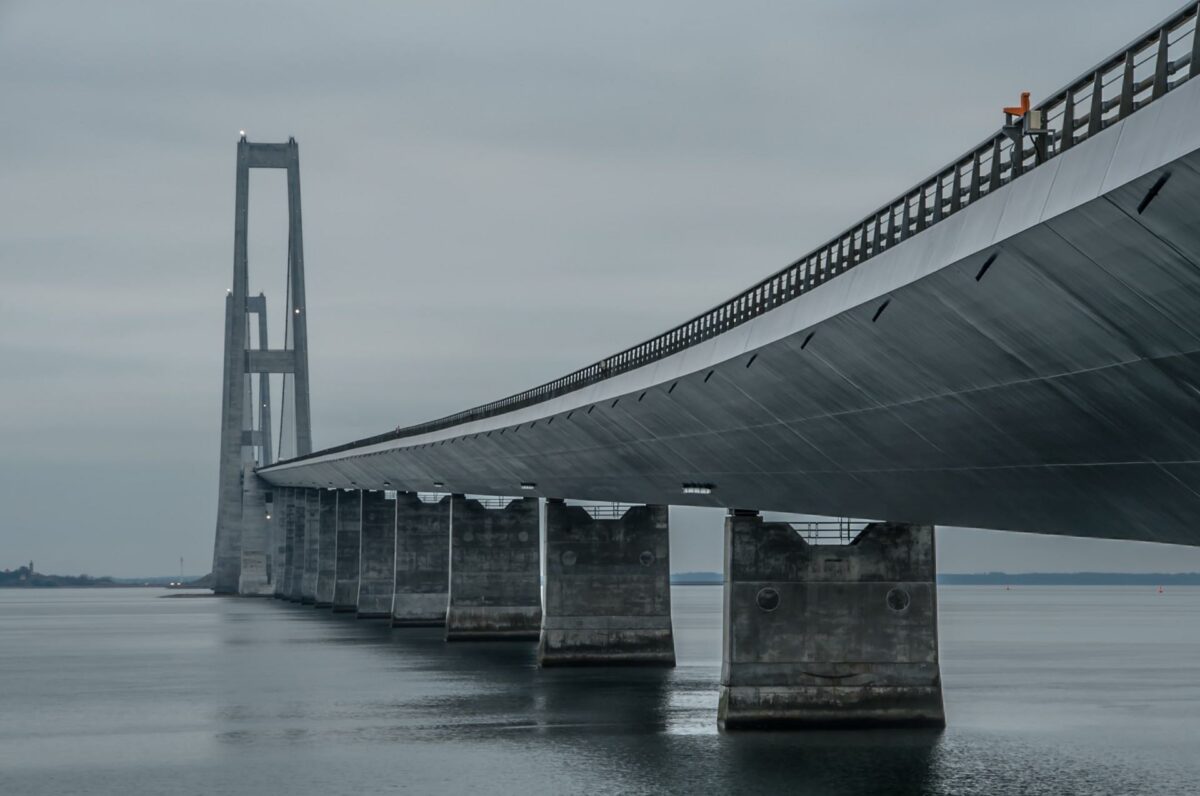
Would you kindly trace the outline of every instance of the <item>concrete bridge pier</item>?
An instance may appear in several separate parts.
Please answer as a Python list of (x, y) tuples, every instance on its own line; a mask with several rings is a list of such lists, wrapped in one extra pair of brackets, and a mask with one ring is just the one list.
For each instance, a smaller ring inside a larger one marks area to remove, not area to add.
[(318, 490), (319, 500), (319, 514), (317, 538), (317, 559), (314, 602), (315, 607), (322, 608), (331, 607), (333, 603), (336, 571), (337, 513), (338, 490), (330, 489)]
[(538, 658), (541, 666), (588, 665), (641, 665), (674, 666), (675, 658), (670, 605), (668, 507), (664, 505), (635, 506), (612, 518), (594, 518), (587, 509), (552, 499), (546, 503), (546, 601)]
[(491, 508), (480, 501), (453, 494), (450, 515), (450, 586), (446, 624), (446, 640), (538, 639), (542, 620), (540, 576), (540, 514), (538, 498), (515, 499), (500, 507)]
[(268, 552), (270, 544), (271, 521), (267, 519), (266, 495), (272, 488), (254, 473), (254, 464), (247, 464), (243, 466), (241, 506), (240, 562), (238, 569), (237, 594), (241, 596), (268, 596), (272, 593), (268, 561)]
[(389, 498), (384, 492), (364, 491), (362, 495), (361, 526), (358, 573), (358, 587), (356, 609), (358, 618), (390, 618), (392, 608), (395, 572), (396, 498)]
[(291, 489), (286, 487), (273, 487), (273, 493), (272, 512), (275, 523), (273, 544), (274, 544), (272, 583), (272, 596), (276, 599), (285, 599), (286, 593), (288, 572), (287, 565), (287, 506), (290, 500)]
[(336, 516), (335, 573), (332, 607), (333, 612), (356, 612), (359, 584), (359, 567), (362, 501), (362, 492), (358, 490), (338, 492)]
[(286, 509), (287, 539), (285, 585), (284, 599), (294, 602), (300, 602), (302, 581), (304, 569), (305, 539), (306, 489), (301, 488), (290, 489), (290, 496)]
[(395, 503), (396, 513), (394, 589), (391, 613), (393, 627), (418, 626), (445, 626), (449, 586), (449, 527), (451, 496), (446, 496), (436, 503), (424, 503), (416, 493), (399, 492)]
[(281, 573), (276, 596), (280, 599), (289, 600), (294, 569), (294, 531), (292, 518), (294, 495), (298, 490), (291, 488), (280, 488), (277, 492), (275, 509), (278, 513), (281, 527)]
[(277, 599), (282, 599), (285, 593), (287, 572), (286, 559), (287, 533), (286, 504), (290, 501), (291, 488), (273, 487), (271, 497), (272, 499), (268, 506), (271, 515), (272, 527), (272, 567), (271, 574), (272, 596)]
[(279, 491), (274, 510), (278, 511), (283, 528), (283, 569), (280, 579), (280, 591), (276, 594), (279, 599), (291, 600), (296, 568), (296, 505), (300, 496), (304, 495), (304, 490), (294, 489), (287, 487)]
[(303, 567), (300, 583), (300, 603), (310, 605), (315, 603), (317, 582), (319, 543), (320, 512), (320, 495), (322, 490), (314, 489), (306, 489), (302, 525), (304, 544), (304, 554)]
[(722, 728), (785, 727), (945, 726), (938, 658), (934, 526), (871, 522), (848, 544), (811, 544), (789, 523), (764, 522), (757, 512), (735, 510), (726, 518), (723, 657), (718, 716)]

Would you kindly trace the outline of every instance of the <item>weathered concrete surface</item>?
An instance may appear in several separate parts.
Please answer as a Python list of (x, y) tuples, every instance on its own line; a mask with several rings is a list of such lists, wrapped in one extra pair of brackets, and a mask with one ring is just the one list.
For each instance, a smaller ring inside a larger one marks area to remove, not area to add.
[(272, 524), (272, 549), (270, 578), (272, 586), (272, 594), (276, 599), (280, 599), (285, 595), (287, 571), (286, 563), (287, 533), (286, 505), (290, 500), (291, 488), (273, 488), (269, 506)]
[(339, 492), (335, 490), (319, 490), (320, 502), (318, 540), (318, 556), (315, 599), (315, 607), (332, 607), (336, 577), (337, 505)]
[(539, 502), (537, 498), (515, 499), (502, 508), (487, 508), (479, 501), (455, 494), (452, 498), (450, 526), (451, 552), (450, 587), (446, 625), (446, 640), (519, 639), (536, 640), (539, 636), (542, 618), (540, 579)]
[(449, 524), (451, 499), (448, 495), (436, 504), (423, 503), (414, 492), (400, 492), (396, 500), (396, 546), (392, 625), (396, 627), (407, 626), (444, 626), (446, 619), (449, 585)]
[(287, 582), (287, 531), (286, 506), (289, 499), (290, 487), (272, 487), (273, 497), (271, 508), (275, 524), (273, 528), (272, 539), (272, 570), (271, 574), (272, 590), (272, 596), (276, 599), (284, 599)]
[(360, 543), (360, 556), (357, 604), (357, 615), (361, 618), (388, 618), (391, 614), (394, 588), (395, 568), (396, 500), (387, 498), (384, 492), (366, 491), (362, 493), (362, 519)]
[(303, 518), (304, 552), (304, 566), (301, 580), (300, 601), (305, 604), (314, 604), (316, 596), (319, 545), (320, 511), (320, 493), (324, 490), (314, 489), (305, 489), (305, 506)]
[(286, 515), (288, 542), (285, 598), (293, 602), (301, 602), (306, 542), (305, 533), (305, 525), (307, 489), (291, 489)]
[(276, 596), (281, 599), (291, 599), (295, 566), (295, 530), (294, 526), (295, 496), (301, 490), (286, 488), (276, 488), (276, 501), (275, 510), (278, 514), (281, 528), (281, 571)]
[(255, 474), (253, 464), (246, 464), (243, 471), (240, 527), (241, 531), (241, 550), (237, 594), (241, 596), (270, 596), (273, 591), (268, 563), (268, 555), (273, 523), (267, 516), (266, 494), (273, 488)]
[(922, 725), (939, 727), (945, 724), (938, 657), (934, 526), (872, 523), (849, 545), (810, 545), (787, 523), (766, 523), (753, 512), (738, 512), (726, 517), (723, 660), (718, 719), (724, 728), (775, 726), (817, 727), (828, 726)]
[(336, 517), (335, 583), (333, 592), (332, 607), (334, 612), (356, 612), (359, 586), (360, 540), (362, 504), (362, 493), (358, 490), (338, 492)]
[(674, 666), (675, 660), (670, 605), (668, 507), (661, 505), (630, 507), (621, 518), (595, 519), (582, 507), (565, 505), (561, 500), (548, 500), (546, 506), (546, 603), (539, 649), (539, 663), (544, 666), (624, 664)]

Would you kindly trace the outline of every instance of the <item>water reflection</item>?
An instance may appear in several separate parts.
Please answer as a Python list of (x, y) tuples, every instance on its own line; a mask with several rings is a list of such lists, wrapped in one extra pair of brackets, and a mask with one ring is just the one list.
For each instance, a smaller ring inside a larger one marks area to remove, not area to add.
[[(538, 669), (535, 644), (524, 642), (444, 642), (440, 629), (390, 630), (385, 622), (348, 622), (345, 617), (317, 613), (336, 639), (348, 623), (360, 637), (360, 645), (397, 672), (417, 674), (439, 686), (430, 693), (406, 695), (392, 704), (395, 716), (406, 720), (360, 736), (448, 748), (483, 743), (493, 747), (509, 747), (509, 755), (540, 755), (543, 760), (569, 761), (569, 777), (576, 785), (588, 783), (599, 792), (646, 793), (678, 792), (681, 788), (724, 791), (794, 790), (799, 781), (812, 793), (878, 793), (880, 783), (889, 783), (889, 793), (930, 793), (934, 752), (942, 736), (938, 731), (825, 732), (794, 734), (744, 732), (718, 735), (715, 718), (717, 668), (684, 665), (675, 670), (616, 667)], [(704, 628), (711, 642), (716, 636)]]
[(942, 739), (942, 731), (909, 729), (804, 733), (802, 737), (785, 733), (741, 732), (727, 734), (720, 747), (720, 766), (723, 780), (731, 785), (748, 776), (758, 789), (785, 790), (801, 782), (809, 793), (860, 793), (921, 794), (930, 792), (937, 748)]

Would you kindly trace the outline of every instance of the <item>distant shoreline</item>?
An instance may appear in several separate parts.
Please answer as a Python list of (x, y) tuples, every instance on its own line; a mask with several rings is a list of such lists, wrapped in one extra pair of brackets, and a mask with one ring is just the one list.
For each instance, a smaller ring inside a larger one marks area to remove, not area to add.
[(1160, 586), (1200, 585), (1200, 573), (1120, 573), (1098, 572), (1056, 573), (1014, 573), (993, 572), (989, 573), (944, 573), (938, 575), (937, 582), (941, 585), (1012, 585), (1035, 586)]
[(45, 589), (68, 588), (208, 588), (211, 580), (208, 575), (198, 578), (194, 576), (161, 576), (137, 578), (94, 577), (87, 575), (58, 575), (41, 573), (33, 570), (31, 565), (0, 571), (0, 589)]
[[(938, 585), (1063, 586), (1200, 586), (1200, 573), (1124, 573), (1102, 572), (1052, 573), (1017, 573), (990, 572), (986, 573), (942, 573), (937, 576)], [(722, 573), (712, 572), (689, 572), (672, 575), (671, 585), (722, 585), (724, 581)]]

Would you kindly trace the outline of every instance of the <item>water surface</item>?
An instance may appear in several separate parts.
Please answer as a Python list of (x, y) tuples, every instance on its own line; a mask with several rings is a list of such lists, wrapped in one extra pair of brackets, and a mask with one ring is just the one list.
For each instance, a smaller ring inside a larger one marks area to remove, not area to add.
[(715, 725), (721, 630), (720, 587), (676, 587), (673, 591), (678, 667), (671, 671), (624, 669), (538, 670), (534, 643), (444, 643), (438, 630), (404, 629), (272, 600), (160, 598), (156, 589), (0, 591), (0, 794), (112, 794), (649, 793), (936, 794), (1200, 794), (1200, 588), (1078, 587), (940, 587), (941, 649), (948, 727), (944, 732), (719, 733)]

